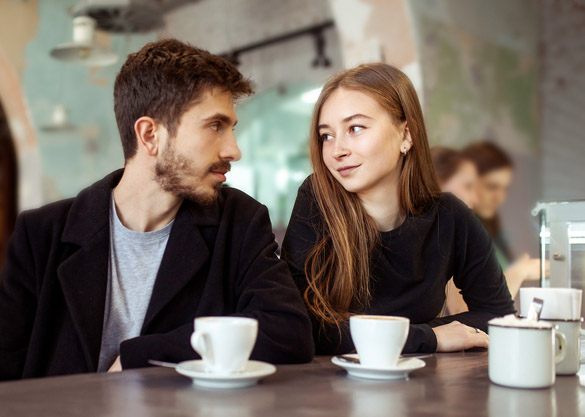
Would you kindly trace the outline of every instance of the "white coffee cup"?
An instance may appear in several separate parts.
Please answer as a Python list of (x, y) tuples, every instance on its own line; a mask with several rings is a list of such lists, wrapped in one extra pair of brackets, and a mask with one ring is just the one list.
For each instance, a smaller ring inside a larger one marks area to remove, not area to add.
[(564, 358), (556, 364), (556, 375), (574, 375), (579, 371), (580, 365), (580, 353), (581, 345), (580, 334), (582, 319), (577, 320), (544, 320), (544, 321), (552, 324), (559, 331), (564, 334), (566, 341), (566, 354)]
[[(507, 317), (493, 319), (488, 322), (490, 341), (488, 353), (489, 373), (490, 380), (497, 384), (510, 387), (525, 388), (542, 388), (551, 386), (555, 381), (555, 363), (562, 361), (566, 354), (566, 340), (562, 332), (556, 332), (554, 326), (550, 323), (539, 321), (530, 321)], [(555, 347), (555, 338), (557, 342), (558, 351)]]
[(408, 336), (410, 321), (408, 318), (393, 316), (369, 315), (356, 315), (350, 317), (350, 331), (352, 339), (360, 360), (360, 364), (369, 368), (394, 368), (397, 364), (398, 360)]
[(524, 287), (519, 289), (520, 299), (520, 316), (527, 317), (529, 307), (533, 299), (536, 298), (543, 300), (543, 305), (540, 314), (540, 319), (565, 320), (575, 320), (580, 319), (581, 315), (582, 290), (571, 288), (551, 288), (529, 287)]
[(240, 317), (222, 316), (224, 317), (199, 317), (194, 320), (194, 331), (191, 337), (191, 344), (195, 351), (201, 356), (207, 372), (221, 374), (229, 374), (243, 371), (254, 347), (256, 341), (258, 329), (258, 323), (256, 319)]

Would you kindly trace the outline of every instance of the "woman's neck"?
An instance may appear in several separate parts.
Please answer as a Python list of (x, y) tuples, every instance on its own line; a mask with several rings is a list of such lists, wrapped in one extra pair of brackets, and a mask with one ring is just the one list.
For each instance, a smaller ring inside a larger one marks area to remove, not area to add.
[(401, 208), (398, 184), (394, 183), (389, 187), (379, 187), (366, 193), (357, 194), (362, 204), (368, 215), (374, 219), (379, 231), (383, 232), (392, 230), (401, 225), (405, 218), (405, 214)]

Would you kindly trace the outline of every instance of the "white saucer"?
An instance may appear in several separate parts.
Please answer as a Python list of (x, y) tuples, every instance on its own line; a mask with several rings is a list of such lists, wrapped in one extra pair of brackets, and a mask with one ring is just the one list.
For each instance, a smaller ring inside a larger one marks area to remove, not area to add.
[[(382, 380), (393, 380), (406, 378), (410, 372), (424, 367), (426, 364), (423, 360), (416, 358), (400, 358), (395, 368), (377, 368), (365, 367), (360, 364), (344, 361), (335, 355), (331, 360), (332, 363), (343, 368), (348, 372), (349, 376), (365, 379)], [(352, 357), (358, 359), (358, 354), (347, 354), (343, 356)]]
[(251, 360), (247, 362), (244, 371), (231, 374), (215, 374), (206, 372), (205, 367), (202, 360), (192, 360), (180, 362), (175, 369), (178, 373), (193, 379), (194, 384), (202, 387), (220, 389), (230, 389), (248, 387), (256, 384), (260, 379), (276, 372), (276, 366), (264, 362)]

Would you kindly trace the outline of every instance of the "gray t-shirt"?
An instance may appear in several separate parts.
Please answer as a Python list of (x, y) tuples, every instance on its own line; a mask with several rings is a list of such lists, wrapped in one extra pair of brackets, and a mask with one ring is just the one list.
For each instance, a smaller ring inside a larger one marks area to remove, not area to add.
[(159, 230), (148, 232), (136, 232), (126, 228), (119, 219), (116, 211), (114, 199), (112, 194), (110, 213), (110, 251), (107, 289), (102, 338), (98, 368), (98, 372), (107, 371), (113, 363), (119, 354), (119, 346), (122, 341), (139, 336), (150, 300), (154, 284), (167, 243), (174, 220)]

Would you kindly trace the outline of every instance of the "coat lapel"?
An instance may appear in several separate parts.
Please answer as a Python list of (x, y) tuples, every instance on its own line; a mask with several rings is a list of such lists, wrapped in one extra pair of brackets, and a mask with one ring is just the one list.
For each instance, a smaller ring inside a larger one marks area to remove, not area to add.
[(105, 228), (86, 244), (60, 265), (57, 272), (68, 307), (82, 346), (88, 369), (93, 371), (97, 370), (101, 343), (107, 286), (107, 282), (109, 251), (109, 228)]
[(89, 371), (97, 371), (102, 334), (107, 285), (109, 253), (109, 208), (112, 190), (121, 178), (123, 170), (119, 170), (80, 193), (73, 203), (66, 222), (62, 238), (63, 243), (73, 245), (76, 250), (58, 266), (57, 273), (72, 320), (79, 337)]
[(219, 209), (217, 204), (207, 207), (201, 207), (189, 201), (184, 201), (175, 219), (157, 276), (143, 326), (144, 331), (161, 310), (190, 282), (200, 269), (204, 267), (208, 260), (210, 254), (210, 250), (201, 230), (206, 227), (218, 225)]

